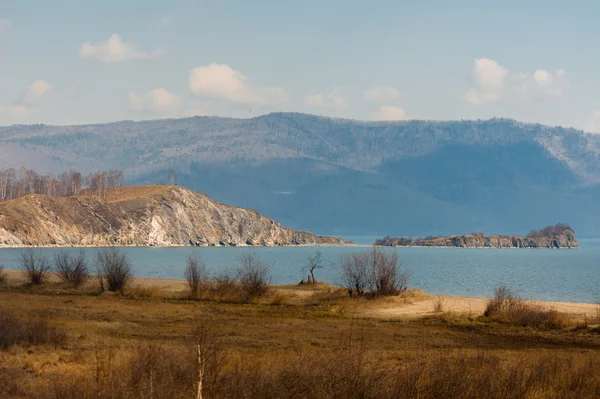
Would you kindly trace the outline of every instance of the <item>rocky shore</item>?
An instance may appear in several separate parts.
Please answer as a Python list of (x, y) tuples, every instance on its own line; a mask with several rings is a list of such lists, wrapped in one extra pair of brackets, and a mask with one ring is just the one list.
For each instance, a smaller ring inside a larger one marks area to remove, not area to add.
[(580, 248), (573, 229), (565, 229), (564, 231), (550, 236), (538, 237), (530, 237), (493, 235), (487, 236), (483, 234), (458, 235), (454, 236), (434, 237), (429, 237), (416, 239), (396, 237), (387, 237), (377, 240), (375, 245), (385, 246), (406, 247), (445, 247), (468, 248)]

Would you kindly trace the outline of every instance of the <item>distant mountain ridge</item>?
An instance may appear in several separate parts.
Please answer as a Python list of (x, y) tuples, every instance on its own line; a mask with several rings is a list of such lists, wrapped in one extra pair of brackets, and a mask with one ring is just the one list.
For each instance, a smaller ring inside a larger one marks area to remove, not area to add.
[(276, 113), (249, 119), (206, 117), (65, 127), (45, 125), (0, 127), (0, 168), (27, 166), (41, 172), (47, 170), (58, 172), (73, 168), (83, 172), (99, 169), (124, 169), (128, 183), (147, 183), (168, 181), (168, 169), (176, 169), (178, 183), (224, 202), (257, 210), (295, 228), (331, 233), (386, 235), (444, 235), (458, 231), (524, 231), (531, 226), (568, 220), (581, 235), (600, 235), (600, 218), (596, 211), (600, 193), (600, 136), (572, 129), (522, 123), (507, 119), (443, 122), (417, 121), (385, 122), (366, 122), (292, 113)]

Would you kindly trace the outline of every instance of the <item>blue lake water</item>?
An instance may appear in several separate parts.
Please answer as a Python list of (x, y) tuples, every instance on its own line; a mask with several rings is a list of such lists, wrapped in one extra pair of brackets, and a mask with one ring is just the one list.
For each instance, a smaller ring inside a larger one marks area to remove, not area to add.
[[(582, 248), (573, 250), (519, 249), (391, 248), (385, 250), (398, 250), (403, 269), (411, 273), (410, 285), (432, 294), (482, 297), (491, 295), (495, 287), (505, 285), (514, 289), (527, 299), (596, 303), (600, 298), (600, 239), (585, 239), (580, 241)], [(305, 275), (301, 269), (307, 262), (307, 258), (318, 250), (322, 251), (328, 265), (322, 270), (317, 271), (317, 280), (332, 283), (338, 281), (337, 263), (342, 255), (369, 249), (358, 247), (275, 247), (237, 248), (233, 247), (171, 248), (123, 248), (133, 265), (135, 275), (141, 277), (170, 278), (182, 279), (187, 257), (191, 255), (200, 257), (212, 272), (216, 273), (221, 270), (235, 268), (241, 254), (254, 253), (270, 266), (273, 284), (298, 283)], [(19, 269), (20, 249), (0, 249), (0, 265), (4, 265), (6, 269)], [(365, 244), (374, 242), (375, 237), (343, 237)], [(42, 254), (52, 257), (61, 249), (38, 249)], [(85, 249), (87, 258), (92, 261), (97, 249)], [(67, 249), (74, 252), (79, 249)]]

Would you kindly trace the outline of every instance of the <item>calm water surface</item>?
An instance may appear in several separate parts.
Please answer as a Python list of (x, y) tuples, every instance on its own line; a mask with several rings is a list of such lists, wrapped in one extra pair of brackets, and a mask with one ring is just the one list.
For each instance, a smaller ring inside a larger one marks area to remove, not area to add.
[[(524, 297), (529, 299), (596, 303), (600, 298), (600, 239), (579, 240), (582, 248), (574, 250), (518, 249), (401, 248), (397, 249), (404, 269), (411, 273), (411, 287), (424, 290), (432, 294), (470, 296), (478, 297), (491, 295), (496, 286), (505, 285), (516, 290)], [(199, 256), (213, 272), (236, 267), (241, 254), (254, 253), (270, 265), (274, 284), (296, 283), (305, 276), (301, 269), (307, 262), (307, 258), (317, 250), (321, 250), (328, 264), (325, 269), (317, 271), (317, 279), (331, 283), (338, 281), (336, 265), (342, 255), (368, 249), (357, 247), (311, 247), (239, 248), (225, 247), (187, 248), (122, 248), (132, 261), (135, 276), (161, 278), (183, 278), (186, 258), (191, 255)], [(0, 249), (0, 263), (7, 269), (19, 269), (20, 249)], [(359, 243), (374, 243), (375, 237), (345, 237)], [(61, 249), (38, 249), (41, 253), (51, 257)], [(96, 249), (86, 249), (87, 259), (92, 260)], [(67, 249), (75, 252), (79, 249)]]

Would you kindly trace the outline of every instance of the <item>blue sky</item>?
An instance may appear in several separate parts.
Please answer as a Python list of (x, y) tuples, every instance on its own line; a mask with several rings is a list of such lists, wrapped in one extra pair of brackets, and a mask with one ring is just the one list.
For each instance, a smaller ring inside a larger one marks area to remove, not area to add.
[(600, 58), (598, 50), (600, 4), (592, 1), (412, 1), (160, 0), (99, 1), (73, 0), (1, 0), (0, 5), (0, 125), (19, 123), (71, 124), (203, 115), (246, 117), (277, 111), (294, 111), (365, 120), (431, 119), (440, 120), (500, 117), (600, 131), (600, 81), (597, 74)]

